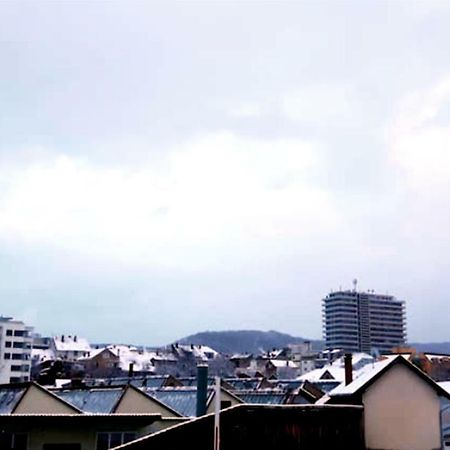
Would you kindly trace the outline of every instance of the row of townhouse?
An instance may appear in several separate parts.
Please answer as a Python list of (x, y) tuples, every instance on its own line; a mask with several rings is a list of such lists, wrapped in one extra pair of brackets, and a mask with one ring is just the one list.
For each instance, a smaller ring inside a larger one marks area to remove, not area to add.
[[(346, 357), (345, 380), (327, 394), (308, 404), (294, 404), (272, 403), (250, 404), (222, 387), (220, 401), (223, 408), (220, 414), (220, 450), (255, 448), (266, 450), (307, 450), (331, 448), (345, 448), (349, 450), (432, 450), (448, 448), (450, 443), (450, 393), (446, 384), (438, 384), (414, 364), (402, 355), (392, 355), (353, 372), (350, 358)], [(2, 430), (0, 448), (8, 450), (101, 450), (114, 448), (124, 450), (150, 450), (186, 448), (201, 450), (214, 450), (214, 389), (207, 389), (205, 415), (197, 417), (192, 405), (199, 399), (192, 388), (174, 387), (143, 389), (131, 385), (123, 386), (47, 389), (32, 383), (0, 386), (0, 426)]]
[[(221, 426), (220, 434), (221, 450), (253, 448), (268, 450), (278, 450), (342, 448), (353, 450), (433, 450), (450, 448), (450, 386), (446, 383), (437, 383), (422, 370), (402, 355), (392, 355), (353, 371), (351, 357), (346, 357), (345, 380), (327, 394), (316, 401), (314, 405), (256, 405), (231, 408), (221, 412)], [(156, 433), (123, 446), (120, 450), (155, 450), (185, 448), (195, 448), (199, 450), (213, 450), (214, 444), (212, 437), (213, 417), (206, 418), (181, 424), (162, 433)], [(333, 429), (333, 437), (329, 436), (329, 426)]]

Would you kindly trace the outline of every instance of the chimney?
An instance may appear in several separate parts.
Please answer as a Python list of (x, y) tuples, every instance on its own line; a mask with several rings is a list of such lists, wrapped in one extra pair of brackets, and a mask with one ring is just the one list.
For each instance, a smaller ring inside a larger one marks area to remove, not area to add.
[(65, 342), (65, 337), (63, 334), (61, 337), (61, 342)]
[(346, 385), (350, 384), (353, 380), (352, 356), (352, 354), (350, 353), (346, 353), (344, 356), (345, 377), (345, 385)]
[(77, 342), (77, 337), (75, 334), (73, 341), (74, 339), (74, 342)]
[(128, 377), (131, 378), (133, 377), (133, 371), (134, 373), (133, 367), (134, 369), (134, 363), (131, 363), (129, 364)]
[(207, 411), (207, 398), (208, 376), (208, 365), (197, 365), (197, 402), (196, 413), (197, 417), (205, 415)]

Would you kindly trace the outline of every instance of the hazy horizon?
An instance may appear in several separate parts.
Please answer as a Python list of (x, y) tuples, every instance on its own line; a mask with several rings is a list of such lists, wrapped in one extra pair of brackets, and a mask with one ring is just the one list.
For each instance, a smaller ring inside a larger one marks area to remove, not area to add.
[(40, 2), (18, 0), (0, 2), (0, 134), (0, 314), (22, 318), (42, 334), (78, 334), (94, 342), (109, 341), (162, 345), (198, 331), (226, 329), (270, 329), (315, 339), (321, 339), (321, 299), (332, 289), (349, 288), (356, 277), (360, 289), (392, 294), (406, 301), (409, 341), (450, 341), (448, 329), (450, 280), (450, 210), (446, 205), (450, 196), (450, 61), (447, 47), (450, 40), (450, 3), (437, 1), (359, 1), (239, 2), (140, 1)]

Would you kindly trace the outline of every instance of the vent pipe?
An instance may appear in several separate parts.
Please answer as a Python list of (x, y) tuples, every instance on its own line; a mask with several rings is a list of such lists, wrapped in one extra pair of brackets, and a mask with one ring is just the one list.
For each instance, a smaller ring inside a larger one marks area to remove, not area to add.
[(128, 377), (131, 378), (133, 377), (134, 369), (134, 363), (129, 363)]
[(208, 366), (203, 364), (197, 366), (197, 402), (196, 413), (197, 417), (205, 415), (207, 411), (207, 399), (208, 377)]
[(350, 384), (353, 380), (353, 375), (352, 358), (352, 354), (350, 353), (345, 353), (344, 357), (345, 377), (345, 385), (346, 385)]

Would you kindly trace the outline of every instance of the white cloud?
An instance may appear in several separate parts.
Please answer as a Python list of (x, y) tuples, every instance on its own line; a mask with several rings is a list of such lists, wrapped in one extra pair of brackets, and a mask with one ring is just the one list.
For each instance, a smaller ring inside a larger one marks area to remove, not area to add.
[(255, 103), (244, 103), (236, 107), (230, 109), (230, 114), (233, 116), (239, 118), (251, 118), (260, 117), (268, 112), (259, 104)]
[(410, 94), (403, 103), (390, 131), (390, 147), (392, 160), (403, 172), (404, 180), (411, 189), (423, 192), (428, 191), (434, 195), (442, 193), (450, 188), (450, 117), (441, 117), (442, 112), (450, 106), (450, 78), (447, 78), (430, 89)]
[(61, 155), (37, 164), (0, 174), (6, 187), (0, 199), (0, 234), (11, 238), (54, 245), (78, 251), (166, 264), (181, 264), (175, 258), (188, 253), (193, 262), (210, 249), (226, 248), (230, 243), (243, 248), (261, 240), (282, 238), (287, 240), (305, 238), (335, 225), (338, 218), (328, 194), (308, 184), (309, 173), (315, 170), (320, 163), (315, 147), (308, 143), (297, 140), (258, 141), (223, 132), (194, 139), (173, 150), (164, 165), (147, 164), (135, 169), (116, 167), (106, 168), (92, 165), (88, 161)]
[(329, 124), (337, 123), (341, 124), (354, 122), (360, 118), (360, 114), (359, 107), (352, 89), (347, 85), (318, 84), (316, 85), (308, 86), (289, 93), (283, 96), (281, 103), (281, 108), (283, 112), (289, 119), (310, 124), (322, 125), (324, 121)]
[(404, 228), (409, 236), (417, 238), (422, 236), (428, 239), (417, 239), (436, 256), (436, 249), (443, 249), (442, 239), (447, 239), (450, 222), (450, 213), (448, 209), (448, 200), (450, 196), (450, 118), (447, 111), (450, 106), (450, 78), (447, 78), (428, 89), (412, 93), (403, 102), (388, 134), (388, 141), (391, 160), (396, 170), (398, 182), (399, 196), (402, 201)]

